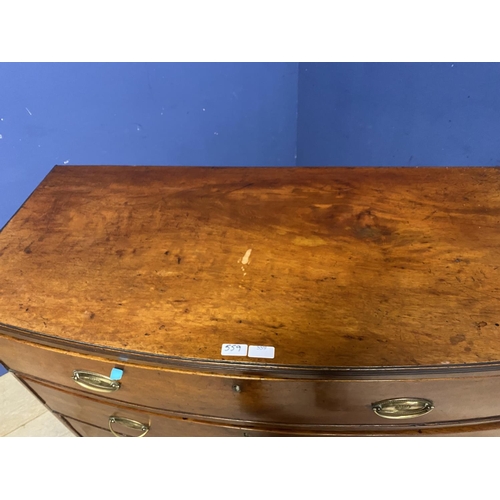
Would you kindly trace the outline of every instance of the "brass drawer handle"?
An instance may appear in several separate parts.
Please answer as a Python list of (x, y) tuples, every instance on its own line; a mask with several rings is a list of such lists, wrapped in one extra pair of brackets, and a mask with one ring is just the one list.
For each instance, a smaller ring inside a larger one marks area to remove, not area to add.
[(397, 398), (380, 401), (372, 404), (373, 411), (380, 417), (391, 419), (402, 419), (415, 418), (429, 413), (434, 407), (432, 401), (420, 398), (412, 398), (405, 397), (401, 398)]
[(113, 380), (106, 376), (86, 371), (74, 370), (72, 379), (79, 385), (86, 389), (98, 392), (108, 393), (116, 391), (120, 388), (121, 384), (117, 380)]
[(112, 434), (116, 437), (123, 437), (116, 433), (113, 428), (113, 424), (116, 423), (120, 424), (130, 429), (137, 430), (141, 431), (143, 433), (135, 437), (144, 437), (148, 432), (150, 428), (149, 425), (144, 424), (140, 422), (131, 419), (120, 417), (110, 416), (108, 422), (109, 428)]

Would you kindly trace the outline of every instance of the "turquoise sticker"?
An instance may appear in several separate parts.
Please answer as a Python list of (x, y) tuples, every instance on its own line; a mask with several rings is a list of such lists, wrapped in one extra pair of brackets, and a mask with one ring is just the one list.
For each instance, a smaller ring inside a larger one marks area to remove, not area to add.
[(108, 377), (112, 380), (119, 380), (122, 378), (123, 374), (123, 370), (118, 368), (113, 368), (111, 371), (110, 377)]

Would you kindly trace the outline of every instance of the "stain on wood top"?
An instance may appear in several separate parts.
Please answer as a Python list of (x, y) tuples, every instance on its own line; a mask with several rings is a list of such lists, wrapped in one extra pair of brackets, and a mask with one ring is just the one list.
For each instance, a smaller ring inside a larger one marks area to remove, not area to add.
[[(174, 357), (238, 362), (330, 367), (418, 366), (500, 362), (500, 170), (495, 168), (244, 168), (56, 166), (0, 233), (0, 323), (79, 343)], [(220, 355), (222, 343), (275, 346), (275, 359), (224, 357)]]

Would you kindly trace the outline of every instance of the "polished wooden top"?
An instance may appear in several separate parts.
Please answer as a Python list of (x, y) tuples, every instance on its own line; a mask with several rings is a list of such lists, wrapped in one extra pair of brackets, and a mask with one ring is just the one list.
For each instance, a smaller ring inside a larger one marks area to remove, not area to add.
[[(496, 168), (221, 168), (56, 166), (0, 233), (0, 321), (4, 331), (33, 332), (25, 336), (87, 347), (102, 346), (118, 352), (236, 363), (320, 367), (438, 366), (500, 361), (500, 170)], [(222, 343), (275, 346), (275, 359), (221, 356)]]

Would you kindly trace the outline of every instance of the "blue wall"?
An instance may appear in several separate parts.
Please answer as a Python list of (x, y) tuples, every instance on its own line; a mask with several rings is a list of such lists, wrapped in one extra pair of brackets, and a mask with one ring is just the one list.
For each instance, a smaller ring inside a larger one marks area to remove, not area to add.
[(297, 165), (338, 166), (441, 166), (445, 165), (464, 166), (500, 166), (500, 64), (460, 63), (383, 63), (305, 64), (299, 67), (298, 148)]

